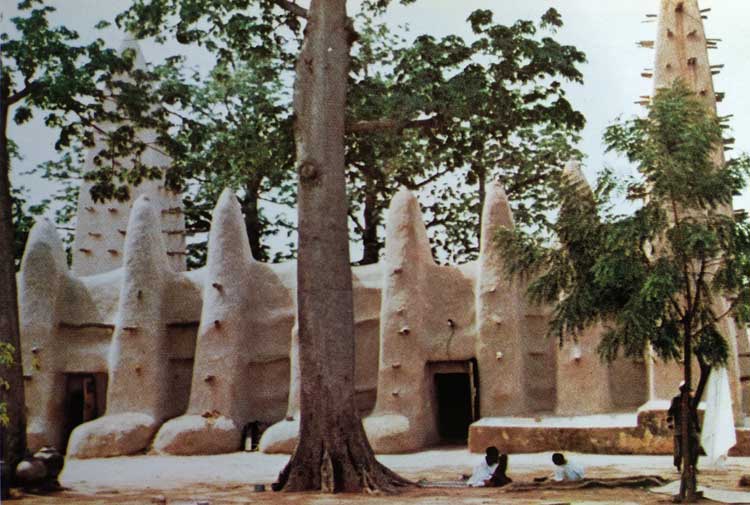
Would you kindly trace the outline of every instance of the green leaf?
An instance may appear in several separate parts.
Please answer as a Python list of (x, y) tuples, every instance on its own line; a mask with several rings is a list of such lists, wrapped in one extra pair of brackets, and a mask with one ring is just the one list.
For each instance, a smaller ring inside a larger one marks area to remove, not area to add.
[(34, 117), (32, 111), (29, 107), (23, 106), (17, 107), (13, 117), (16, 124), (20, 125), (28, 121)]

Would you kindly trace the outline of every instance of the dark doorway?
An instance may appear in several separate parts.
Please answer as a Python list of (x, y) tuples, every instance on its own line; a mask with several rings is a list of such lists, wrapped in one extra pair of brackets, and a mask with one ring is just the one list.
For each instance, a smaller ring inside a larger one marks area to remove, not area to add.
[(438, 431), (441, 438), (446, 442), (465, 443), (468, 439), (469, 426), (473, 420), (473, 413), (471, 396), (472, 392), (470, 377), (469, 373), (436, 373), (434, 377), (438, 411)]
[(65, 407), (65, 429), (63, 435), (63, 446), (59, 450), (65, 453), (70, 435), (74, 428), (83, 423), (99, 417), (104, 412), (104, 401), (106, 394), (106, 374), (93, 374), (77, 373), (73, 374), (66, 374)]

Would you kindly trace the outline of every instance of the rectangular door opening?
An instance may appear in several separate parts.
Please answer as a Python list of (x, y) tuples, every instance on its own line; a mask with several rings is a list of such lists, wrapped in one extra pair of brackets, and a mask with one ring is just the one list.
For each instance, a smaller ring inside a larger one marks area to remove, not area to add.
[(66, 383), (64, 407), (65, 411), (65, 426), (63, 436), (63, 447), (59, 448), (60, 452), (65, 452), (70, 435), (74, 428), (83, 423), (97, 418), (104, 413), (106, 401), (107, 373), (76, 373), (74, 374), (66, 374)]
[(466, 443), (468, 439), (469, 426), (474, 420), (474, 412), (472, 398), (472, 379), (469, 373), (461, 372), (459, 373), (435, 373), (434, 378), (438, 412), (438, 432), (442, 441), (450, 443)]

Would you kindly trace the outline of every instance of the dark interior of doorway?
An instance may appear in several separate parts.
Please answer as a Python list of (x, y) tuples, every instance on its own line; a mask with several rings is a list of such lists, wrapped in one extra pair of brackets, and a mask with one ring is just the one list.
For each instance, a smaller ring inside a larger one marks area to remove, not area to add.
[(74, 428), (83, 423), (97, 418), (103, 414), (105, 404), (107, 375), (98, 373), (72, 373), (66, 375), (65, 400), (64, 404), (65, 416), (65, 425), (63, 435), (63, 447), (58, 449), (65, 453), (70, 435)]
[(470, 377), (469, 373), (436, 373), (434, 377), (438, 411), (438, 432), (442, 441), (446, 443), (466, 443), (468, 439), (469, 426), (474, 420), (471, 395), (472, 394)]

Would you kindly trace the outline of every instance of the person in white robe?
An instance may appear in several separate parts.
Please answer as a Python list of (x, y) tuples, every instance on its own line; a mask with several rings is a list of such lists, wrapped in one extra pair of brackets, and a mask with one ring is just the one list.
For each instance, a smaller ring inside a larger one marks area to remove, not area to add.
[(471, 487), (484, 487), (491, 478), (498, 466), (499, 458), (499, 451), (496, 447), (492, 446), (486, 449), (486, 456), (479, 464), (474, 467), (472, 474), (466, 484)]
[(567, 460), (562, 453), (554, 453), (552, 456), (552, 460), (555, 465), (553, 480), (557, 482), (568, 481), (578, 481), (584, 479), (584, 470), (582, 466), (574, 462)]

